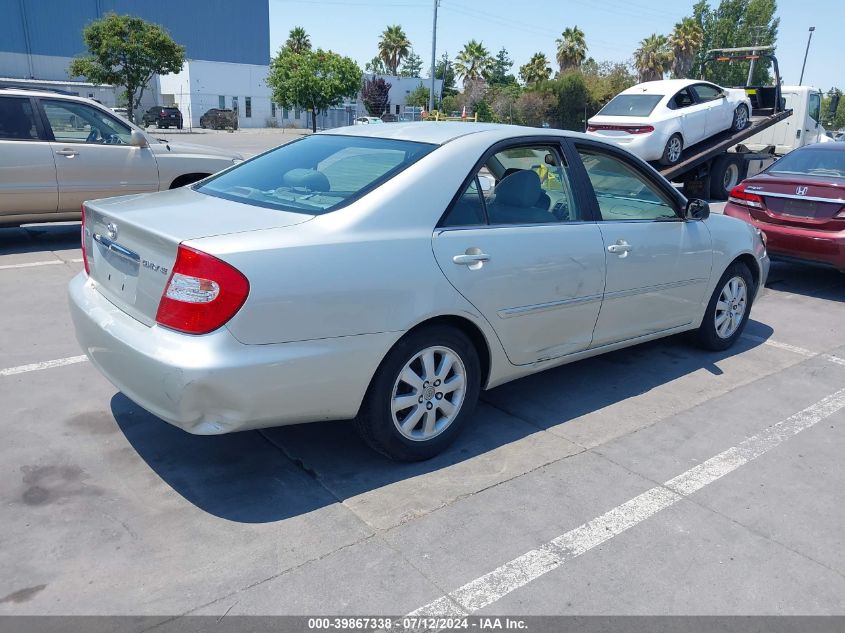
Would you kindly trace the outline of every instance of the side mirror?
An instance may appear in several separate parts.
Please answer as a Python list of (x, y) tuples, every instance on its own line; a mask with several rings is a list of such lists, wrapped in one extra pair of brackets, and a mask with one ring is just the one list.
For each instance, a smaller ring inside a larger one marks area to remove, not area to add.
[(131, 130), (130, 145), (136, 147), (143, 148), (148, 146), (148, 142), (146, 136), (141, 132), (137, 130)]
[(709, 204), (705, 201), (700, 199), (690, 199), (687, 204), (684, 215), (685, 219), (690, 220), (704, 220), (708, 218), (710, 214)]

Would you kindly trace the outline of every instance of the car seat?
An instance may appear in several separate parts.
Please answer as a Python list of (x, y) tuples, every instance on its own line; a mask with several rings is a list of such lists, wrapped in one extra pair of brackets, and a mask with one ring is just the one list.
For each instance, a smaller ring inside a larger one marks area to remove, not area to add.
[(548, 210), (549, 198), (542, 189), (539, 176), (532, 170), (516, 170), (502, 178), (495, 191), (495, 199), (488, 205), (487, 209), (491, 224), (547, 223), (555, 219)]

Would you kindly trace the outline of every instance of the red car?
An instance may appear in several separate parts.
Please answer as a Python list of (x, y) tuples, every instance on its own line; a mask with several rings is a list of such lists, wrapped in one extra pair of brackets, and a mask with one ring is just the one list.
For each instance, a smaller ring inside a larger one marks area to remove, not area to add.
[(800, 148), (779, 159), (763, 172), (742, 182), (731, 191), (724, 213), (752, 224), (764, 233), (769, 253), (773, 257), (821, 264), (845, 271), (845, 143), (819, 143)]

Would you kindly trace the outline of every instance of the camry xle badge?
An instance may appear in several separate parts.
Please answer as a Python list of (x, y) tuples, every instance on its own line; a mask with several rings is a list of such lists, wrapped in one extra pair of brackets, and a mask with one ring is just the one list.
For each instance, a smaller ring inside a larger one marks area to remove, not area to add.
[(802, 196), (807, 194), (808, 188), (807, 186), (799, 186), (797, 187), (796, 188), (796, 194), (798, 195), (802, 195)]
[(108, 238), (112, 240), (116, 240), (118, 233), (118, 226), (114, 223), (110, 223), (106, 226)]

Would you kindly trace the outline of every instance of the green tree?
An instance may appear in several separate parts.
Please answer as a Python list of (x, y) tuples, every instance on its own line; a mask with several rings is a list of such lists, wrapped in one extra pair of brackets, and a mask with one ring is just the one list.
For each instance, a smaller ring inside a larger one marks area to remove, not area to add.
[[(715, 48), (748, 47), (755, 45), (767, 46), (776, 44), (779, 24), (779, 18), (775, 17), (777, 6), (776, 0), (720, 0), (718, 8), (712, 9), (706, 0), (701, 0), (693, 6), (693, 17), (702, 30), (703, 37), (700, 51), (697, 57), (695, 76), (701, 75), (701, 64), (707, 50)], [(728, 86), (738, 86), (746, 84), (749, 67), (749, 61), (735, 61), (733, 62), (714, 62), (704, 66), (703, 71), (705, 78), (718, 84)], [(751, 85), (763, 85), (772, 82), (769, 65), (765, 63), (756, 63)]]
[(664, 73), (668, 71), (672, 61), (672, 56), (667, 37), (663, 35), (653, 34), (641, 41), (640, 46), (634, 53), (634, 63), (638, 73), (638, 81), (643, 82), (663, 79)]
[(361, 92), (362, 101), (369, 115), (379, 117), (389, 110), (390, 106), (389, 91), (392, 85), (381, 78), (364, 79), (364, 85)]
[(490, 85), (502, 85), (516, 83), (516, 78), (509, 72), (514, 63), (505, 47), (502, 47), (492, 60), (489, 77), (488, 81)]
[(672, 52), (672, 75), (676, 78), (689, 78), (695, 59), (701, 48), (704, 36), (702, 28), (693, 17), (685, 17), (677, 23), (669, 37), (669, 42)]
[(290, 30), (289, 35), (284, 45), (284, 47), (294, 53), (301, 53), (312, 48), (310, 38), (303, 27), (297, 26)]
[(412, 77), (419, 78), (423, 67), (423, 62), (421, 57), (411, 50), (403, 63), (399, 75), (405, 77)]
[(134, 120), (134, 111), (139, 105), (145, 89), (154, 74), (166, 74), (180, 71), (185, 61), (185, 49), (176, 43), (161, 26), (147, 22), (138, 17), (108, 13), (102, 18), (87, 25), (81, 34), (90, 55), (73, 59), (67, 71), (71, 77), (82, 76), (92, 82), (116, 85), (125, 88), (130, 120)]
[(550, 94), (538, 91), (530, 91), (522, 94), (516, 101), (514, 105), (517, 115), (517, 119), (520, 124), (536, 127), (548, 122), (552, 116), (555, 108), (555, 98)]
[(557, 48), (556, 57), (562, 74), (568, 70), (578, 68), (586, 57), (587, 48), (584, 32), (576, 26), (572, 28), (567, 28), (562, 32), (562, 36), (556, 40)]
[(550, 78), (552, 70), (548, 60), (544, 53), (538, 52), (533, 55), (527, 63), (520, 67), (519, 74), (523, 82), (527, 84), (532, 84), (540, 81), (544, 81)]
[(578, 131), (584, 131), (586, 122), (585, 117), (594, 108), (583, 75), (579, 72), (569, 72), (554, 80), (538, 84), (539, 90), (554, 98), (555, 106), (552, 112), (555, 127)]
[(463, 80), (465, 86), (469, 82), (484, 80), (488, 77), (492, 67), (493, 61), (488, 50), (482, 44), (474, 39), (467, 43), (457, 56), (454, 65), (454, 73)]
[(389, 71), (381, 58), (377, 56), (365, 64), (365, 72), (376, 75), (385, 75), (389, 74)]
[(421, 84), (409, 93), (406, 98), (406, 104), (412, 106), (426, 108), (428, 107), (429, 99), (429, 88), (422, 84)]
[(627, 65), (622, 63), (605, 61), (600, 63), (589, 57), (582, 65), (580, 70), (589, 93), (591, 106), (588, 110), (588, 115), (592, 116), (611, 99), (621, 92), (637, 83), (637, 77), (632, 73)]
[(272, 91), (272, 100), (285, 108), (300, 107), (308, 109), (312, 114), (312, 130), (316, 133), (316, 117), (318, 113), (341, 103), (344, 98), (355, 96), (361, 85), (362, 71), (353, 60), (330, 51), (320, 49), (294, 53), (283, 48), (271, 62), (267, 82)]
[(411, 43), (407, 36), (400, 25), (389, 25), (382, 33), (378, 44), (379, 56), (384, 62), (391, 75), (398, 75), (399, 66), (402, 60), (408, 56), (411, 48)]
[(443, 97), (457, 94), (456, 84), (455, 69), (454, 63), (450, 61), (448, 52), (444, 52), (440, 59), (437, 62), (435, 66), (435, 78), (443, 81)]
[[(831, 88), (823, 97), (821, 107), (821, 112), (823, 124), (826, 129), (832, 131), (845, 130), (845, 99), (842, 98), (843, 91), (837, 88)], [(829, 116), (830, 105), (833, 94), (840, 94), (838, 106), (833, 116)]]

